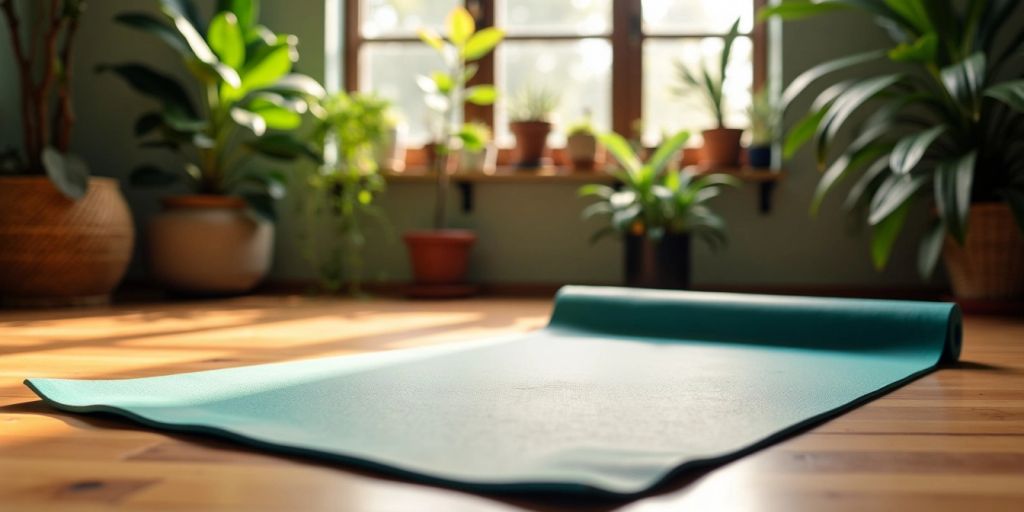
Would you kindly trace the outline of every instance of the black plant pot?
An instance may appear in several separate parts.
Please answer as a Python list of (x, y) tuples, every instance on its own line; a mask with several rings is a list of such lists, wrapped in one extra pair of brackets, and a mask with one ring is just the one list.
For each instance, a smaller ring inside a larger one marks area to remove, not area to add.
[(626, 235), (625, 243), (626, 285), (632, 287), (674, 289), (688, 289), (690, 285), (690, 239), (688, 235), (680, 234), (670, 234), (657, 241), (648, 239), (646, 236)]
[(767, 169), (771, 167), (772, 163), (772, 150), (771, 146), (753, 146), (748, 149), (748, 162), (751, 167), (759, 169)]

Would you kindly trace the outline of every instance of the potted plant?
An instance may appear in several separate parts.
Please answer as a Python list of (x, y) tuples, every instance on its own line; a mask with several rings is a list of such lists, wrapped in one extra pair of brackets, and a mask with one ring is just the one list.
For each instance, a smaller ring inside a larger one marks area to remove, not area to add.
[(567, 130), (567, 140), (566, 149), (574, 170), (594, 170), (598, 163), (598, 156), (599, 148), (594, 129), (589, 117), (589, 115), (569, 126)]
[(301, 156), (319, 158), (313, 148), (288, 134), (301, 125), (308, 98), (321, 96), (324, 90), (313, 78), (290, 73), (297, 56), (295, 36), (276, 34), (256, 21), (257, 0), (223, 0), (208, 25), (197, 18), (190, 0), (160, 0), (161, 11), (169, 24), (141, 12), (117, 15), (116, 21), (159, 37), (180, 55), (192, 78), (203, 108), (197, 108), (189, 91), (175, 79), (138, 62), (100, 67), (117, 74), (137, 91), (156, 100), (160, 108), (142, 115), (135, 124), (136, 135), (147, 138), (143, 145), (178, 154), (188, 163), (172, 171), (144, 164), (132, 173), (131, 184), (141, 186), (166, 185), (184, 181), (195, 193), (163, 198), (163, 211), (151, 220), (148, 233), (148, 256), (151, 274), (166, 287), (177, 292), (212, 294), (239, 293), (251, 289), (265, 276), (271, 263), (275, 218), (273, 202), (285, 193), (285, 175), (280, 169), (252, 164), (253, 157), (264, 157), (284, 163)]
[[(0, 0), (0, 9), (9, 33), (17, 75), (8, 79), (18, 81), (21, 92), (22, 150), (11, 149), (0, 153), (0, 303), (26, 305), (63, 305), (104, 302), (123, 277), (131, 257), (134, 235), (130, 213), (116, 181), (108, 178), (91, 177), (86, 163), (69, 153), (74, 120), (71, 85), (74, 69), (71, 56), (79, 23), (85, 4), (82, 0), (55, 1), (46, 5), (25, 5), (19, 10), (12, 0)], [(24, 37), (31, 27), (30, 38)]]
[(336, 292), (346, 285), (351, 295), (360, 295), (363, 270), (363, 251), (366, 239), (364, 225), (367, 220), (383, 221), (384, 217), (374, 203), (386, 186), (376, 159), (379, 147), (388, 143), (388, 133), (393, 126), (389, 102), (370, 94), (349, 94), (339, 92), (327, 96), (319, 103), (321, 114), (318, 118), (312, 138), (318, 151), (323, 155), (324, 164), (310, 172), (293, 174), (301, 180), (298, 187), (303, 193), (299, 206), (306, 227), (303, 232), (305, 256), (319, 274), (322, 288), (330, 292)]
[(727, 78), (727, 67), (734, 43), (739, 34), (739, 17), (733, 24), (724, 39), (724, 46), (718, 62), (718, 69), (713, 72), (707, 63), (702, 64), (700, 70), (692, 71), (682, 62), (676, 60), (676, 67), (682, 84), (674, 90), (677, 94), (682, 95), (698, 90), (716, 122), (716, 127), (702, 132), (704, 143), (701, 154), (704, 164), (711, 167), (733, 167), (738, 165), (740, 153), (740, 141), (742, 130), (734, 128), (727, 128), (724, 121), (725, 111), (724, 84)]
[(401, 118), (390, 106), (385, 113), (385, 123), (386, 129), (383, 139), (374, 145), (374, 156), (378, 169), (399, 172), (404, 171), (406, 149), (404, 143), (405, 126)]
[(496, 163), (496, 148), (492, 141), (491, 129), (485, 124), (473, 122), (464, 124), (463, 130), (468, 133), (463, 139), (458, 158), (458, 172), (463, 173), (493, 173)]
[(450, 12), (446, 19), (446, 34), (445, 38), (427, 28), (419, 31), (420, 39), (440, 54), (446, 67), (431, 74), (418, 76), (417, 83), (424, 92), (427, 105), (435, 113), (438, 120), (440, 135), (436, 148), (442, 163), (437, 171), (435, 215), (433, 230), (408, 231), (403, 237), (409, 249), (415, 285), (409, 292), (414, 296), (447, 297), (471, 294), (475, 288), (466, 284), (470, 249), (477, 238), (472, 231), (447, 229), (447, 200), (453, 166), (452, 151), (461, 145), (479, 143), (476, 133), (463, 127), (464, 102), (480, 105), (492, 104), (497, 96), (494, 86), (484, 84), (467, 87), (467, 83), (475, 74), (478, 68), (475, 62), (487, 55), (504, 37), (504, 31), (491, 27), (477, 31), (475, 20), (465, 8), (457, 7)]
[(778, 112), (767, 87), (763, 87), (753, 95), (751, 106), (748, 111), (750, 121), (751, 143), (747, 150), (748, 154), (748, 164), (755, 169), (769, 169), (772, 165), (772, 149), (776, 136), (776, 128), (778, 121)]
[[(1017, 297), (1024, 295), (1024, 240), (1024, 166), (1019, 143), (1024, 136), (1024, 68), (1011, 65), (1024, 46), (1018, 27), (1010, 21), (1021, 14), (1022, 2), (936, 1), (913, 9), (910, 2), (784, 2), (760, 13), (794, 19), (834, 10), (858, 10), (874, 16), (893, 38), (891, 46), (822, 63), (797, 76), (782, 95), (782, 105), (787, 105), (812, 83), (839, 70), (881, 60), (890, 64), (852, 80), (837, 81), (818, 96), (809, 113), (788, 133), (784, 151), (788, 158), (805, 143), (814, 138), (814, 154), (823, 173), (812, 200), (811, 213), (817, 212), (827, 193), (841, 180), (856, 178), (845, 201), (847, 209), (865, 217), (872, 230), (870, 254), (877, 269), (884, 268), (914, 203), (925, 203), (934, 211), (931, 226), (920, 242), (919, 269), (923, 276), (930, 275), (943, 251), (956, 297), (969, 299)], [(855, 115), (865, 118), (849, 138), (837, 136)]]
[(518, 155), (518, 167), (524, 169), (535, 169), (541, 167), (548, 137), (552, 128), (550, 117), (553, 111), (557, 108), (560, 98), (557, 92), (543, 87), (528, 86), (519, 93), (512, 101), (509, 107), (510, 119), (510, 128), (516, 139), (516, 147)]
[(591, 184), (580, 187), (581, 196), (591, 196), (600, 199), (583, 210), (583, 218), (606, 214), (611, 222), (592, 236), (592, 242), (611, 234), (623, 235), (625, 244), (626, 284), (635, 287), (687, 289), (690, 284), (690, 235), (700, 238), (716, 248), (725, 242), (725, 224), (721, 217), (712, 211), (707, 203), (719, 194), (723, 186), (736, 186), (739, 182), (731, 176), (720, 174), (698, 176), (688, 171), (666, 170), (690, 135), (684, 131), (666, 139), (646, 163), (642, 163), (627, 141), (613, 133), (599, 135), (600, 142), (618, 161), (623, 168), (612, 173), (623, 185), (618, 189), (607, 185)]

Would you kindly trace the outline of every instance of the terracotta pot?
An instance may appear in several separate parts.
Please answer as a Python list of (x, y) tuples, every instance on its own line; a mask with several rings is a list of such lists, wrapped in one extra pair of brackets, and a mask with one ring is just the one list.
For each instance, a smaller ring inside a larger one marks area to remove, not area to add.
[(625, 252), (625, 272), (626, 284), (631, 287), (677, 289), (688, 289), (690, 285), (690, 237), (685, 234), (669, 234), (656, 241), (650, 239), (644, 235), (628, 234), (625, 238), (624, 248)]
[(965, 243), (962, 247), (952, 238), (947, 238), (944, 247), (944, 258), (955, 296), (960, 299), (1015, 299), (1024, 297), (1024, 238), (1008, 204), (999, 202), (971, 204), (969, 215), (969, 228)]
[(8, 304), (50, 306), (90, 304), (107, 302), (113, 289), (120, 283), (130, 262), (134, 240), (133, 221), (117, 181), (109, 178), (90, 178), (87, 195), (77, 201), (68, 200), (44, 176), (0, 177), (0, 301)]
[(264, 278), (270, 268), (273, 250), (274, 225), (248, 211), (244, 199), (232, 196), (204, 195), (166, 197), (162, 202), (164, 211), (153, 218), (149, 224), (148, 255), (150, 271), (156, 280), (171, 291), (190, 294), (221, 295), (242, 293), (251, 290)]
[(551, 123), (544, 121), (519, 121), (510, 123), (510, 128), (516, 139), (516, 146), (518, 153), (518, 166), (522, 168), (537, 168), (542, 166), (542, 160), (546, 146), (547, 138), (551, 131), (552, 127)]
[(413, 231), (405, 233), (403, 237), (410, 254), (414, 280), (417, 285), (448, 285), (463, 284), (467, 282), (467, 277), (470, 251), (477, 238), (473, 232), (465, 230), (432, 230), (430, 231)]
[(743, 131), (739, 129), (719, 128), (703, 131), (704, 144), (702, 154), (703, 159), (702, 164), (712, 167), (734, 167), (738, 165), (741, 151), (740, 141)]
[(681, 156), (680, 167), (682, 168), (697, 165), (702, 161), (702, 148), (698, 147), (689, 147), (683, 149)]
[(598, 159), (598, 149), (597, 140), (594, 135), (586, 133), (576, 133), (567, 137), (567, 142), (566, 149), (574, 170), (594, 170), (596, 164)]

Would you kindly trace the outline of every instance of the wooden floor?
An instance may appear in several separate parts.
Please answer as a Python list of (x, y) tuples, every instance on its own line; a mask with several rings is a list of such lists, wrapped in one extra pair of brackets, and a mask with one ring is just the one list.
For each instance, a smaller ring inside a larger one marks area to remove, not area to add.
[(274, 456), (194, 436), (160, 434), (119, 420), (61, 414), (41, 404), (21, 382), (25, 377), (128, 378), (414, 346), (542, 327), (550, 311), (549, 301), (485, 299), (451, 302), (350, 301), (286, 297), (253, 297), (232, 300), (57, 311), (0, 311), (0, 511), (61, 510), (372, 510), (376, 511), (551, 510), (857, 510), (972, 510), (1024, 510), (1024, 318), (968, 317), (962, 365), (937, 372), (806, 433), (708, 473), (685, 476), (646, 499), (630, 502), (574, 502), (544, 498), (481, 496), (400, 481), (340, 467)]

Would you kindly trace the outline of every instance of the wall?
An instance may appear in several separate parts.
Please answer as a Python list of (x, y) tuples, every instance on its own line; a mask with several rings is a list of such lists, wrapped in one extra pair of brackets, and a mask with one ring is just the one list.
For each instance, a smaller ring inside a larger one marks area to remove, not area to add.
[[(805, 153), (786, 166), (787, 176), (777, 189), (771, 214), (757, 213), (757, 188), (750, 185), (719, 198), (718, 207), (730, 224), (730, 247), (714, 254), (699, 245), (695, 252), (695, 283), (704, 284), (775, 286), (900, 287), (921, 286), (914, 272), (915, 248), (912, 236), (901, 239), (889, 269), (879, 274), (871, 268), (864, 234), (851, 233), (836, 200), (828, 203), (817, 220), (808, 217), (807, 207), (817, 176), (809, 156)], [(618, 283), (621, 278), (621, 246), (610, 239), (591, 247), (586, 240), (599, 223), (579, 221), (579, 212), (584, 202), (576, 198), (574, 185), (482, 184), (477, 187), (476, 210), (463, 216), (452, 197), (453, 226), (475, 228), (480, 238), (473, 260), (473, 277), (488, 283)], [(173, 156), (138, 148), (131, 129), (137, 115), (152, 107), (151, 102), (135, 93), (113, 76), (93, 74), (92, 69), (101, 62), (145, 61), (167, 70), (181, 70), (175, 55), (151, 38), (115, 24), (110, 20), (119, 11), (152, 9), (151, 3), (128, 0), (93, 1), (83, 24), (76, 55), (79, 72), (74, 82), (79, 119), (74, 146), (98, 175), (125, 178), (134, 166), (144, 162), (173, 164)], [(817, 62), (874, 47), (885, 38), (864, 16), (834, 16), (787, 25), (782, 34), (782, 76), (787, 80)], [(303, 72), (323, 79), (324, 0), (288, 1), (264, 0), (263, 21), (276, 30), (300, 35)], [(430, 184), (394, 184), (382, 203), (396, 231), (429, 227), (432, 195)], [(294, 281), (313, 277), (301, 257), (293, 203), (283, 203), (273, 279)], [(405, 280), (409, 275), (402, 241), (379, 232), (370, 239), (367, 255), (368, 275), (373, 280)], [(133, 190), (125, 190), (140, 227), (156, 210), (160, 192)], [(10, 80), (0, 80), (0, 107), (4, 120), (16, 114)], [(0, 76), (11, 76), (6, 35), (1, 33), (4, 51), (0, 61)], [(0, 124), (0, 147), (12, 140), (11, 122)], [(138, 258), (131, 272), (137, 278), (144, 274)], [(907, 231), (920, 232), (920, 218)]]

